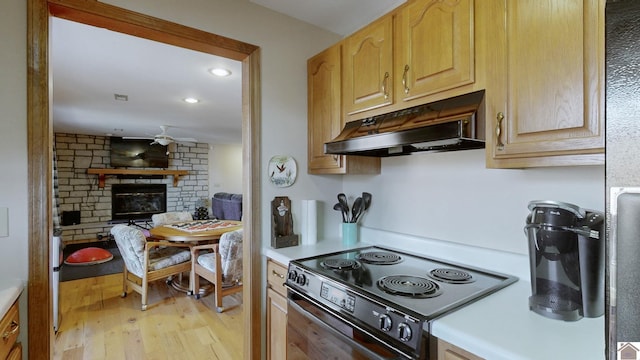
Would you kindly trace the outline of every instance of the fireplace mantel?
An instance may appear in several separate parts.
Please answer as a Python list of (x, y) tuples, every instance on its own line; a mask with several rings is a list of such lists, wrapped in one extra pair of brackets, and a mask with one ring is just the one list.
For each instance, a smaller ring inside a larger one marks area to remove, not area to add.
[(87, 174), (95, 174), (99, 176), (99, 188), (103, 188), (105, 184), (105, 176), (108, 175), (171, 175), (173, 176), (173, 186), (177, 186), (180, 176), (189, 174), (187, 170), (160, 170), (128, 169), (99, 168), (98, 168), (87, 168)]

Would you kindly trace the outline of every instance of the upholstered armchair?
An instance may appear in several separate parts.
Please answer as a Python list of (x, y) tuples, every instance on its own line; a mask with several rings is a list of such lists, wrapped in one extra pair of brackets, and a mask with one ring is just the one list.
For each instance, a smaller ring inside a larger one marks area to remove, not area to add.
[(124, 261), (123, 278), (123, 290), (122, 297), (127, 297), (128, 287), (141, 294), (142, 311), (146, 310), (148, 289), (149, 283), (161, 279), (167, 279), (169, 276), (191, 271), (191, 255), (188, 244), (152, 241), (148, 241), (141, 230), (130, 226), (119, 224), (110, 229)]
[(153, 214), (152, 217), (153, 226), (155, 227), (163, 225), (168, 224), (179, 222), (185, 222), (193, 220), (192, 214), (188, 212), (165, 212), (167, 213)]
[(212, 215), (214, 218), (226, 220), (233, 220), (242, 221), (242, 206), (243, 198), (242, 194), (235, 194), (223, 192), (215, 193), (212, 199)]
[(243, 229), (236, 230), (224, 233), (217, 244), (212, 244), (195, 246), (191, 248), (192, 260), (192, 268), (193, 280), (191, 293), (195, 293), (195, 298), (200, 299), (200, 276), (213, 284), (214, 289), (215, 303), (216, 311), (220, 313), (226, 309), (223, 306), (223, 297), (235, 293), (242, 291), (242, 257)]

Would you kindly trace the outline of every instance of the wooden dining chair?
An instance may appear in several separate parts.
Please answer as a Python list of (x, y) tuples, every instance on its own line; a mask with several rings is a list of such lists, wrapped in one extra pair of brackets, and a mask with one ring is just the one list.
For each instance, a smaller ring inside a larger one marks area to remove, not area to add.
[(242, 291), (242, 254), (243, 232), (242, 228), (222, 234), (219, 243), (194, 246), (191, 249), (192, 263), (192, 271), (191, 273), (193, 277), (191, 293), (198, 299), (200, 298), (200, 276), (213, 284), (215, 300), (216, 311), (220, 313), (224, 311), (223, 302), (223, 297), (229, 295)]
[(147, 310), (148, 284), (160, 279), (167, 279), (169, 276), (191, 271), (191, 253), (188, 244), (173, 243), (165, 241), (148, 241), (140, 229), (129, 226), (119, 224), (110, 229), (124, 261), (123, 278), (123, 290), (122, 297), (127, 297), (128, 287), (141, 294), (141, 310)]

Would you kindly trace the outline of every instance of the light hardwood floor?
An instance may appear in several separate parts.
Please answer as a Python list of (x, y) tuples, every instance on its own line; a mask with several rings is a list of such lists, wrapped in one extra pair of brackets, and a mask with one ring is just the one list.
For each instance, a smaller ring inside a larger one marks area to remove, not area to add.
[(61, 323), (54, 344), (54, 360), (87, 359), (225, 359), (242, 359), (243, 333), (241, 293), (225, 297), (223, 301), (225, 306), (236, 306), (219, 314), (215, 311), (213, 296), (205, 296), (197, 300), (171, 288), (162, 281), (153, 283), (149, 291), (149, 306), (145, 312), (140, 310), (141, 300), (139, 293), (130, 292), (126, 298), (121, 298), (122, 288), (122, 273), (98, 277), (62, 282), (60, 286), (60, 299)]

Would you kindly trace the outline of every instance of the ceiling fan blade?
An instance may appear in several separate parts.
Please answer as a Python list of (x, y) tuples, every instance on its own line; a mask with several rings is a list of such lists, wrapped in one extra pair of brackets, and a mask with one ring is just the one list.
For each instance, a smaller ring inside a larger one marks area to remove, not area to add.
[(179, 142), (198, 142), (197, 139), (193, 138), (173, 138), (174, 141)]
[(152, 136), (145, 136), (139, 137), (129, 136), (125, 136), (121, 138), (124, 139), (141, 139), (152, 140), (155, 138)]

